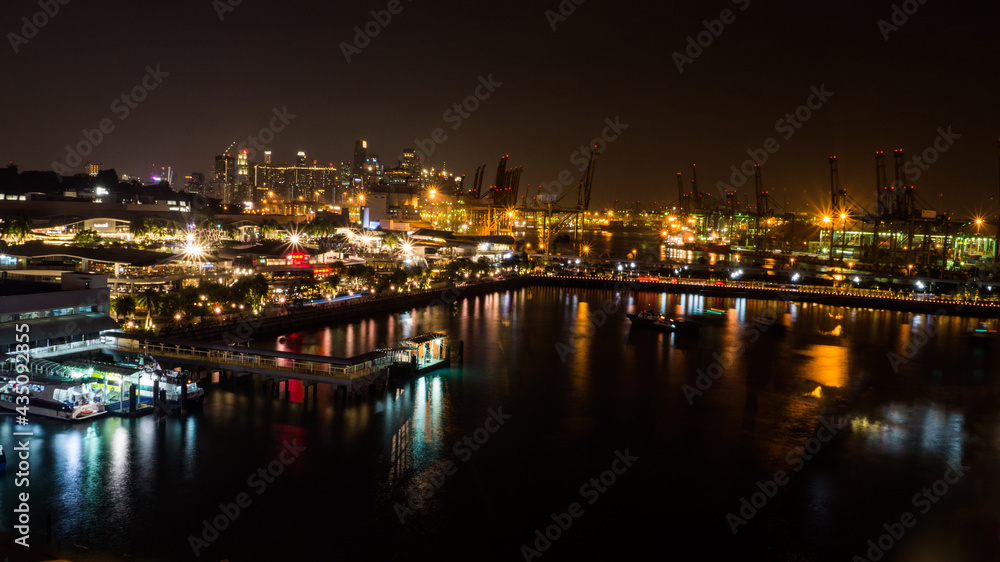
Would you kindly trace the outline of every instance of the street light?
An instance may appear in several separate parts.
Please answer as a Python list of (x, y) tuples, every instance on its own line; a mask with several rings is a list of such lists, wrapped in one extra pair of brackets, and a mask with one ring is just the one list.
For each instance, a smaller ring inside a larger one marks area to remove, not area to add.
[(842, 212), (840, 215), (840, 218), (842, 222), (842, 243), (841, 258), (842, 260), (846, 251), (846, 224), (847, 214)]
[[(830, 225), (830, 238), (829, 242), (830, 250), (829, 249), (831, 263), (833, 259), (833, 235), (832, 220), (830, 216), (826, 215), (822, 217), (822, 223), (825, 225)], [(821, 240), (820, 249), (822, 251), (822, 238)], [(822, 237), (822, 230), (821, 228), (820, 236)]]

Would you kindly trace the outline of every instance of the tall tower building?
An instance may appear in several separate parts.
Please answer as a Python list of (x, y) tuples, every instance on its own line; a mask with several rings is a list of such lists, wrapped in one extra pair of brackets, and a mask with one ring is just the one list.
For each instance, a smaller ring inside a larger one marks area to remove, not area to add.
[(422, 167), (420, 156), (416, 154), (415, 150), (411, 148), (408, 148), (403, 151), (401, 164), (403, 169), (415, 175), (419, 175)]
[(248, 149), (242, 149), (237, 156), (236, 175), (236, 192), (234, 195), (235, 203), (242, 203), (250, 200), (250, 187), (249, 172)]
[(265, 158), (265, 165), (266, 165), (270, 166), (271, 164), (272, 151), (269, 150), (264, 152)]
[(367, 160), (367, 142), (364, 140), (357, 140), (355, 145), (351, 173), (354, 178), (362, 178), (365, 173), (365, 167)]
[(224, 204), (229, 204), (233, 203), (233, 194), (235, 186), (236, 174), (236, 159), (230, 154), (216, 156), (215, 161), (213, 187), (214, 195), (222, 199)]
[(195, 172), (188, 176), (185, 177), (186, 183), (185, 188), (185, 192), (202, 195), (205, 195), (204, 177), (203, 173)]
[(306, 153), (303, 151), (299, 151), (297, 154), (296, 167), (307, 167), (308, 165), (306, 158)]

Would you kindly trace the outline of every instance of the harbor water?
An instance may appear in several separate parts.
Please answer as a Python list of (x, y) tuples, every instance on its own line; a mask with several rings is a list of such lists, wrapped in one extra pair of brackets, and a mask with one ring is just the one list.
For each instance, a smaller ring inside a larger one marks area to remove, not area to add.
[[(52, 543), (69, 560), (314, 560), (580, 560), (606, 554), (622, 558), (808, 560), (963, 561), (997, 560), (1000, 552), (1000, 485), (998, 481), (998, 345), (967, 336), (977, 320), (756, 300), (536, 287), (282, 335), (254, 335), (254, 347), (347, 357), (427, 332), (447, 333), (454, 357), (461, 340), (465, 356), (446, 369), (396, 382), (373, 397), (347, 401), (324, 385), (308, 397), (294, 380), (281, 398), (234, 379), (209, 387), (203, 410), (165, 420), (105, 418), (77, 425), (35, 419), (29, 488), (16, 488), (13, 461), (2, 477), (0, 530), (12, 533), (17, 492), (30, 491), (32, 544)], [(647, 308), (670, 315), (708, 309), (726, 310), (692, 337), (632, 328), (625, 314)], [(0, 418), (0, 441), (11, 458), (15, 420)]]

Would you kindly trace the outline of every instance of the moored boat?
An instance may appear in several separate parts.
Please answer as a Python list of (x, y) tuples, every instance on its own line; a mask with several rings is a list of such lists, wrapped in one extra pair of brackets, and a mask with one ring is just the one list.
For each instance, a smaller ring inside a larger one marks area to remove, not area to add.
[[(70, 421), (80, 421), (96, 417), (107, 413), (102, 397), (92, 394), (86, 385), (79, 384), (55, 383), (31, 381), (25, 385), (21, 385), (13, 380), (7, 380), (0, 383), (0, 407), (17, 411), (18, 404), (15, 399), (19, 396), (28, 396), (28, 414)], [(27, 393), (21, 391), (22, 386), (27, 386)]]
[(700, 326), (696, 323), (689, 320), (674, 318), (668, 318), (663, 315), (654, 313), (648, 310), (644, 310), (637, 314), (630, 313), (626, 315), (633, 325), (665, 331), (683, 333), (693, 333), (697, 332)]

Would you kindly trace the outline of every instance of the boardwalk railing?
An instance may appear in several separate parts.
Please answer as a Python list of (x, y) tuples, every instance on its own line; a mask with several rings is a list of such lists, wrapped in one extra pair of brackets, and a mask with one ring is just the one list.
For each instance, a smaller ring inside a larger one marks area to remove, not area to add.
[(272, 357), (256, 354), (251, 351), (224, 351), (212, 349), (200, 349), (178, 345), (170, 345), (159, 343), (147, 343), (125, 338), (110, 338), (106, 347), (113, 347), (122, 350), (159, 356), (222, 364), (236, 368), (244, 367), (286, 372), (290, 374), (302, 374), (352, 380), (376, 373), (389, 364), (388, 358), (376, 359), (364, 364), (354, 365), (342, 365), (329, 362)]

